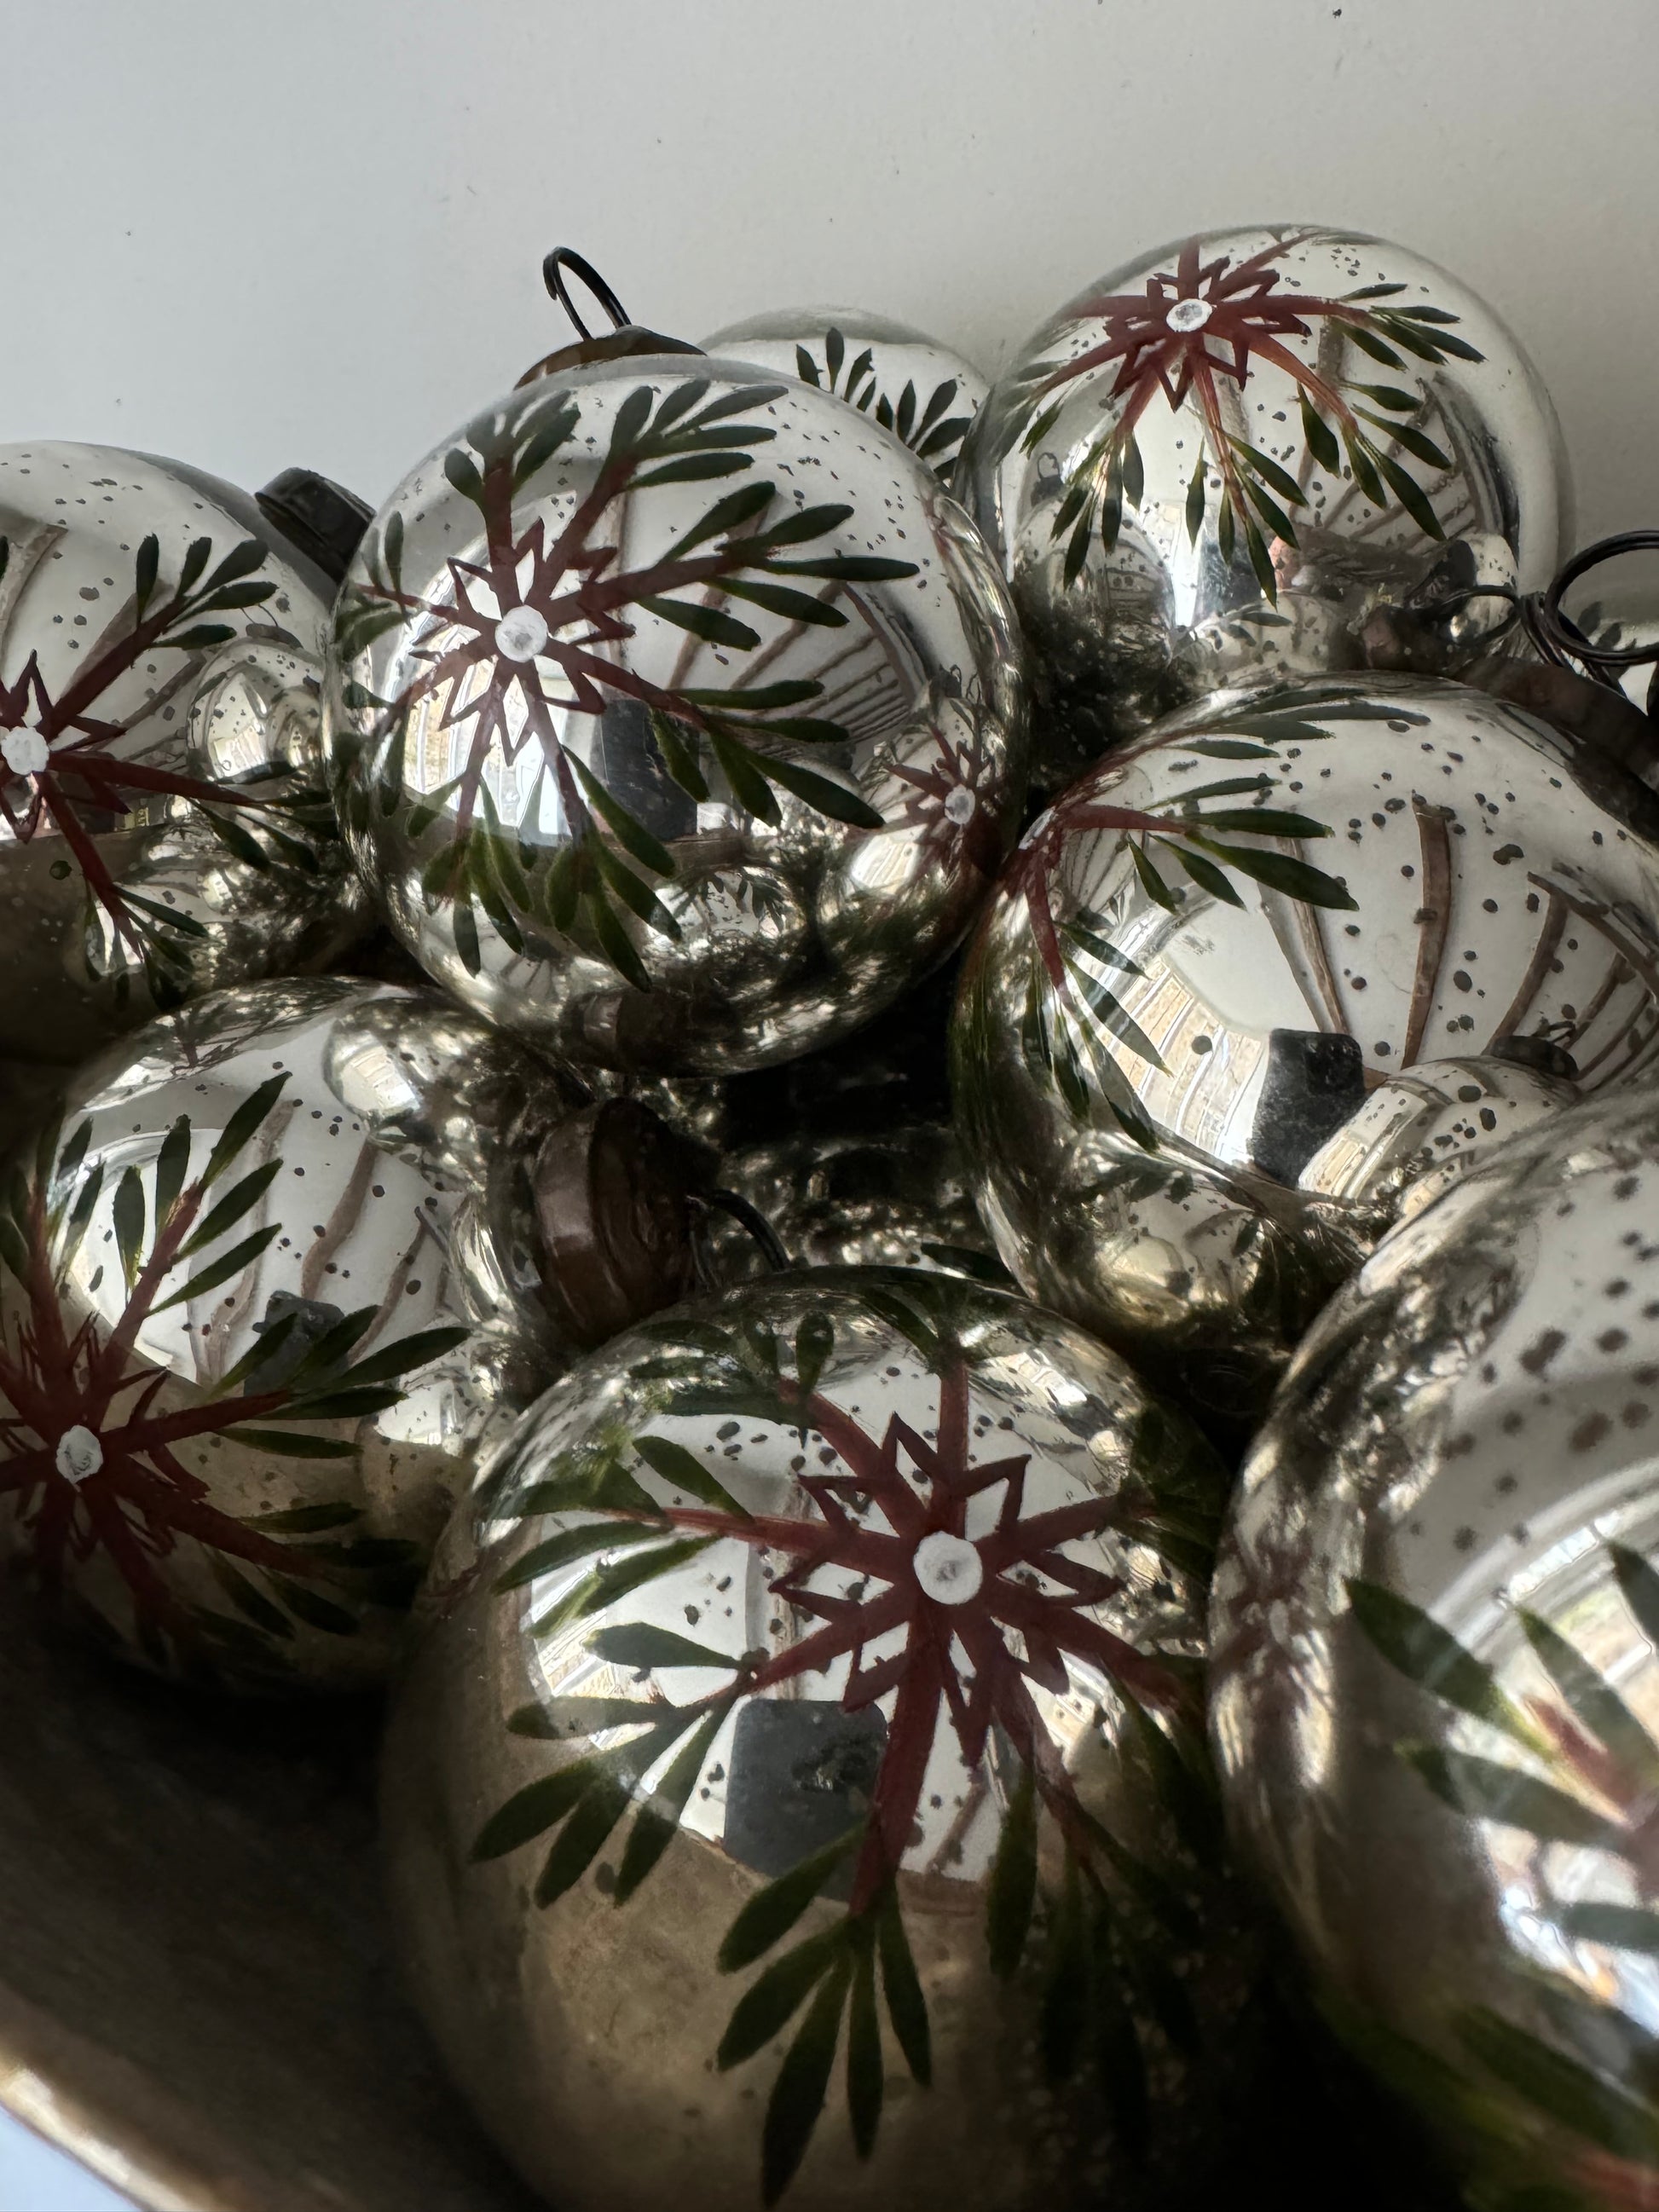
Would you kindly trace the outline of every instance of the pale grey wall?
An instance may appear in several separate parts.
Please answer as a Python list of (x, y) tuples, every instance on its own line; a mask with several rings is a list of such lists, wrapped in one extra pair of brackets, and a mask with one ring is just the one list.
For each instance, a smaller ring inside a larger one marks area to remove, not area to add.
[(559, 328), (537, 284), (540, 253), (561, 240), (586, 248), (640, 318), (693, 337), (738, 314), (807, 298), (861, 301), (930, 325), (989, 362), (1062, 298), (1128, 253), (1208, 223), (1314, 219), (1381, 231), (1449, 264), (1498, 305), (1531, 347), (1561, 406), (1590, 531), (1658, 517), (1659, 5), (1653, 0), (0, 0), (6, 82), (0, 439), (45, 434), (123, 441), (253, 480), (302, 459), (380, 497), (412, 461), (556, 341)]

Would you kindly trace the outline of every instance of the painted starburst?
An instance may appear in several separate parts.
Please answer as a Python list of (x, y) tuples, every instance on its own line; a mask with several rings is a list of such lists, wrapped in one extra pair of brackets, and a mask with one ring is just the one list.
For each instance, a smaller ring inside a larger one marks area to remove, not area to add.
[(947, 861), (960, 852), (988, 878), (995, 875), (1005, 849), (993, 793), (995, 769), (981, 718), (973, 717), (961, 736), (934, 731), (932, 753), (919, 763), (896, 763), (892, 773), (911, 790), (902, 805), (901, 819), (921, 833), (919, 842), (923, 851)]
[[(239, 1107), (193, 1174), (193, 1131), (182, 1115), (162, 1143), (149, 1177), (129, 1166), (114, 1187), (108, 1215), (125, 1298), (114, 1323), (102, 1328), (90, 1310), (71, 1324), (70, 1275), (97, 1217), (106, 1181), (100, 1162), (86, 1168), (92, 1127), (84, 1122), (60, 1148), (58, 1129), (42, 1137), (33, 1176), (14, 1170), (0, 1219), (0, 1498), (23, 1533), (21, 1549), (33, 1582), (52, 1599), (64, 1595), (73, 1567), (102, 1553), (126, 1585), (137, 1642), (156, 1665), (211, 1676), (218, 1662), (276, 1673), (297, 1621), (336, 1635), (355, 1634), (363, 1603), (407, 1605), (418, 1559), (410, 1545), (346, 1535), (361, 1512), (342, 1501), (240, 1518), (215, 1504), (210, 1487), (179, 1455), (211, 1438), (279, 1457), (350, 1460), (356, 1447), (339, 1429), (401, 1401), (398, 1379), (454, 1346), (465, 1330), (432, 1328), (367, 1350), (382, 1316), (373, 1308), (341, 1316), (308, 1341), (295, 1310), (273, 1317), (246, 1355), (190, 1404), (163, 1403), (171, 1370), (137, 1356), (138, 1336), (149, 1320), (239, 1277), (280, 1233), (280, 1222), (247, 1230), (283, 1165), (276, 1154), (228, 1182), (232, 1169), (261, 1135), (287, 1078), (276, 1075)], [(185, 1602), (168, 1577), (165, 1563), (182, 1544), (198, 1546), (232, 1607), (227, 1613)]]
[[(931, 2079), (929, 2018), (901, 1911), (900, 1871), (915, 1843), (930, 1757), (948, 1729), (977, 1804), (1000, 1792), (1004, 1817), (988, 1885), (987, 1938), (993, 1970), (1012, 1976), (1040, 1928), (1041, 1972), (1066, 2022), (1048, 2054), (1060, 2075), (1090, 2047), (1115, 2052), (1103, 2092), (1129, 2131), (1144, 2087), (1135, 2043), (1103, 2036), (1097, 2008), (1122, 2008), (1109, 1978), (1183, 1917), (1173, 1890), (1140, 1865), (1082, 1802), (1033, 1694), (1073, 1691), (1073, 1668), (1108, 1684), (1153, 1772), (1186, 1778), (1176, 1796), (1197, 1796), (1194, 1683), (1184, 1661), (1127, 1641), (1101, 1617), (1126, 1583), (1069, 1548), (1111, 1531), (1200, 1575), (1208, 1565), (1217, 1505), (1154, 1408), (1143, 1415), (1133, 1481), (1040, 1510), (1030, 1510), (1030, 1453), (1013, 1449), (975, 1459), (973, 1369), (952, 1328), (959, 1285), (940, 1279), (865, 1294), (869, 1306), (920, 1353), (937, 1380), (937, 1419), (925, 1433), (896, 1413), (873, 1435), (819, 1381), (836, 1345), (829, 1312), (808, 1311), (790, 1347), (766, 1331), (660, 1325), (665, 1413), (728, 1414), (798, 1434), (806, 1515), (754, 1514), (686, 1446), (659, 1434), (621, 1435), (568, 1455), (505, 1511), (553, 1515), (562, 1525), (515, 1560), (495, 1587), (512, 1592), (594, 1559), (535, 1625), (544, 1638), (603, 1612), (721, 1541), (737, 1541), (775, 1565), (771, 1592), (815, 1626), (787, 1649), (738, 1660), (653, 1625), (602, 1626), (585, 1639), (592, 1657), (623, 1668), (719, 1669), (725, 1681), (687, 1704), (559, 1698), (512, 1716), (515, 1732), (554, 1740), (634, 1724), (622, 1743), (589, 1751), (516, 1793), (484, 1826), (474, 1857), (498, 1857), (556, 1828), (534, 1895), (546, 1907), (573, 1887), (631, 1812), (613, 1892), (619, 1905), (635, 1894), (671, 1841), (724, 1723), (739, 1704), (797, 1681), (832, 1677), (842, 1711), (859, 1715), (891, 1700), (865, 1814), (844, 1834), (752, 1896), (728, 1930), (715, 1963), (733, 1972), (772, 1954), (825, 1891), (846, 1897), (840, 1918), (775, 1955), (738, 1999), (715, 2057), (722, 2069), (744, 2063), (796, 2022), (768, 2106), (763, 2136), (763, 2194), (775, 2203), (805, 2154), (844, 2034), (850, 2124), (861, 2155), (874, 2145), (883, 2103), (883, 2021), (916, 2082)], [(1161, 1893), (1175, 1919), (1133, 1929), (1112, 1887), (1125, 1875), (1141, 1896)], [(1058, 1892), (1038, 1897), (1038, 1816), (1054, 1821), (1065, 1867)], [(1073, 1985), (1084, 1955), (1119, 1963), (1086, 1989)]]
[(1293, 471), (1229, 428), (1224, 390), (1243, 392), (1256, 363), (1270, 363), (1295, 383), (1306, 456), (1333, 476), (1346, 464), (1360, 491), (1381, 512), (1393, 499), (1431, 538), (1445, 535), (1429, 495), (1407, 463), (1444, 472), (1454, 464), (1422, 428), (1423, 398), (1399, 386), (1327, 374), (1285, 343), (1331, 327), (1380, 367), (1406, 373), (1411, 358), (1433, 367), (1450, 358), (1478, 362), (1480, 351), (1449, 327), (1459, 317), (1434, 305), (1400, 305), (1404, 283), (1374, 283), (1338, 298), (1288, 290), (1276, 263), (1313, 234), (1304, 231), (1237, 260), (1224, 253), (1202, 262), (1200, 240), (1188, 240), (1170, 269), (1152, 275), (1142, 291), (1085, 300), (1074, 313), (1101, 325), (1101, 337), (1071, 361), (1040, 364), (1030, 373), (1030, 401), (1041, 410), (1023, 438), (1028, 451), (1041, 443), (1060, 413), (1057, 392), (1099, 369), (1115, 370), (1105, 397), (1112, 420), (1073, 471), (1053, 518), (1054, 536), (1067, 535), (1066, 580), (1080, 573), (1096, 529), (1109, 551), (1117, 540), (1125, 504), (1139, 506), (1145, 482), (1135, 426), (1160, 394), (1172, 412), (1191, 410), (1200, 428), (1200, 448), (1186, 500), (1186, 526), (1195, 542), (1207, 508), (1210, 471), (1219, 477), (1217, 542), (1230, 562), (1240, 533), (1265, 598), (1275, 602), (1279, 583), (1269, 539), (1297, 546), (1292, 510), (1307, 505), (1305, 488)]
[[(151, 534), (137, 547), (131, 598), (92, 644), (69, 684), (54, 695), (33, 651), (11, 684), (0, 683), (0, 823), (8, 840), (27, 844), (47, 828), (61, 835), (88, 890), (159, 1006), (176, 1004), (190, 978), (190, 940), (205, 933), (195, 918), (118, 883), (97, 841), (161, 799), (187, 802), (234, 857), (260, 869), (291, 865), (313, 874), (318, 865), (307, 837), (319, 826), (317, 808), (246, 785), (214, 782), (125, 754), (129, 732), (196, 680), (211, 654), (238, 635), (234, 624), (211, 618), (261, 607), (278, 589), (275, 580), (258, 575), (269, 550), (260, 539), (243, 540), (212, 567), (212, 540), (194, 540), (170, 585), (161, 579), (159, 540)], [(118, 682), (152, 653), (165, 656), (169, 665), (162, 687), (124, 716), (109, 714), (105, 698)], [(9, 540), (0, 535), (0, 584), (14, 556)]]
[[(422, 881), (428, 902), (451, 901), (459, 954), (471, 973), (483, 964), (474, 902), (514, 953), (532, 948), (545, 928), (582, 934), (635, 988), (648, 988), (647, 971), (620, 919), (623, 910), (669, 938), (678, 927), (657, 889), (676, 875), (673, 854), (562, 734), (572, 715), (599, 720), (612, 702), (631, 702), (643, 714), (657, 772), (693, 803), (709, 799), (713, 772), (740, 809), (776, 824), (780, 789), (835, 821), (878, 830), (884, 820), (850, 786), (795, 757), (799, 748), (848, 746), (848, 729), (808, 709), (824, 696), (817, 678), (694, 685), (688, 667), (663, 684), (641, 675), (627, 652), (643, 617), (686, 632), (692, 646), (767, 659), (760, 633), (732, 608), (752, 605), (800, 632), (844, 629), (848, 587), (913, 576), (914, 562), (826, 549), (853, 510), (844, 503), (796, 507), (769, 481), (751, 481), (720, 497), (652, 562), (629, 568), (621, 546), (627, 503), (655, 487), (747, 475), (775, 429), (752, 416), (784, 389), (759, 385), (718, 394), (708, 378), (687, 377), (661, 391), (642, 385), (617, 409), (603, 460), (569, 514), (555, 526), (538, 510), (522, 520), (517, 502), (532, 479), (571, 445), (582, 416), (580, 394), (558, 388), (478, 419), (443, 465), (450, 484), (479, 511), (486, 541), (483, 559), (447, 561), (442, 589), (405, 588), (403, 517), (396, 510), (362, 552), (364, 572), (343, 593), (337, 633), (342, 656), (358, 671), (343, 696), (355, 723), (348, 763), (374, 753), (373, 787), (348, 764), (342, 801), (348, 828), (363, 837), (376, 813), (398, 817), (412, 840), (438, 836)], [(524, 755), (532, 765), (527, 810), (545, 790), (565, 839), (549, 859), (499, 820), (485, 770)], [(461, 773), (437, 792), (406, 792), (405, 735), (412, 715), (430, 702), (440, 728), (467, 732)], [(391, 699), (374, 696), (362, 679), (375, 639), (405, 626), (416, 671)]]

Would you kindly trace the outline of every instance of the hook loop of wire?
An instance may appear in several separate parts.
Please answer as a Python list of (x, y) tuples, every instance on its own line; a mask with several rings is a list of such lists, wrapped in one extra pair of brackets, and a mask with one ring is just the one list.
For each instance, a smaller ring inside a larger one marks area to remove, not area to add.
[(1567, 591), (1585, 574), (1603, 562), (1633, 553), (1659, 551), (1659, 529), (1627, 532), (1598, 540), (1572, 556), (1560, 569), (1538, 604), (1534, 622), (1546, 646), (1557, 648), (1551, 657), (1564, 660), (1568, 655), (1587, 666), (1589, 672), (1613, 688), (1620, 688), (1616, 671), (1659, 661), (1659, 643), (1620, 647), (1599, 645), (1589, 640), (1560, 605)]
[(544, 280), (550, 295), (562, 307), (583, 342), (592, 336), (571, 299), (565, 271), (574, 275), (610, 318), (614, 329), (623, 329), (630, 320), (614, 289), (584, 257), (568, 247), (559, 246), (546, 254), (543, 264)]
[[(760, 1250), (770, 1272), (788, 1271), (793, 1264), (769, 1221), (760, 1210), (734, 1192), (718, 1188), (705, 1188), (692, 1195), (693, 1208), (705, 1218), (709, 1211), (722, 1212), (736, 1221)], [(706, 1281), (703, 1287), (713, 1286)]]
[(1595, 567), (1633, 553), (1659, 550), (1659, 529), (1622, 532), (1594, 542), (1568, 559), (1544, 592), (1522, 594), (1505, 585), (1471, 586), (1437, 595), (1415, 610), (1419, 613), (1449, 612), (1478, 598), (1497, 598), (1507, 602), (1510, 611), (1491, 634), (1494, 641), (1518, 622), (1540, 658), (1557, 666), (1578, 668), (1605, 688), (1620, 691), (1620, 672), (1646, 664), (1659, 664), (1659, 641), (1621, 647), (1598, 644), (1588, 637), (1561, 605), (1568, 590)]

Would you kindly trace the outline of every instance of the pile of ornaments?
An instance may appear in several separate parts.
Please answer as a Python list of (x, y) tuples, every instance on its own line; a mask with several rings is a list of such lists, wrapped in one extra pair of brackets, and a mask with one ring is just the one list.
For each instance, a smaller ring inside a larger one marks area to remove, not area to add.
[(560, 2207), (1187, 2207), (1237, 2181), (1285, 2062), (1278, 1931), (1295, 1938), (1289, 1984), (1422, 2118), (1485, 2212), (1659, 2204), (1659, 751), (1640, 702), (1641, 634), (1559, 611), (1570, 516), (1551, 404), (1513, 337), (1445, 272), (1376, 239), (1304, 228), (1219, 232), (1132, 262), (1062, 307), (994, 386), (920, 333), (851, 311), (769, 315), (692, 346), (638, 327), (575, 255), (550, 256), (550, 286), (585, 277), (616, 327), (552, 354), (416, 465), (377, 512), (299, 471), (252, 499), (181, 463), (60, 443), (0, 449), (0, 1541), (10, 1579), (122, 1659), (228, 1696), (392, 1688), (383, 1796), (390, 1888), (415, 1995), (465, 2095), (527, 2181)]

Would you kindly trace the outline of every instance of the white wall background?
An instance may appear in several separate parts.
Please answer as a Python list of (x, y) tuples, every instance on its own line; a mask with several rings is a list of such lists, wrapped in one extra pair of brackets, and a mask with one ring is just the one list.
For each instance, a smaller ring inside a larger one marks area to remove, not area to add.
[[(593, 258), (639, 319), (692, 337), (739, 314), (813, 299), (862, 304), (921, 323), (990, 366), (1064, 297), (1131, 253), (1211, 223), (1311, 220), (1371, 229), (1409, 243), (1458, 271), (1511, 320), (1555, 393), (1580, 485), (1581, 536), (1659, 520), (1659, 0), (0, 0), (0, 441), (54, 434), (174, 453), (253, 487), (295, 462), (321, 468), (377, 501), (421, 453), (566, 335), (538, 285), (541, 253), (562, 241)], [(113, 2200), (37, 2172), (22, 2140), (0, 2136), (0, 2212), (88, 2212)]]
[(1584, 532), (1659, 519), (1659, 7), (1646, 0), (0, 0), (5, 123), (0, 146), (0, 441), (52, 433), (172, 453), (252, 483), (302, 460), (379, 499), (409, 465), (564, 335), (538, 279), (541, 253), (560, 241), (586, 250), (639, 319), (693, 337), (739, 313), (812, 299), (864, 303), (929, 326), (990, 364), (1061, 299), (1125, 256), (1206, 224), (1258, 220), (1334, 222), (1394, 236), (1449, 264), (1513, 322), (1555, 393), (1577, 468)]

